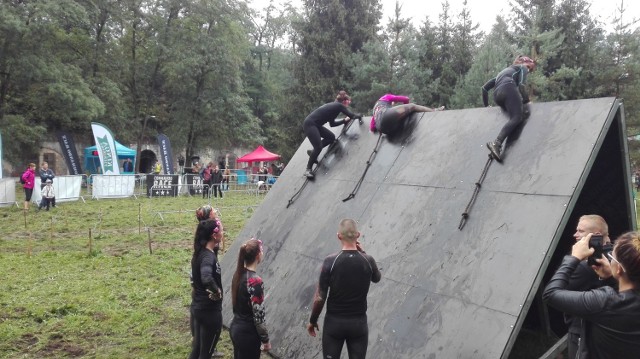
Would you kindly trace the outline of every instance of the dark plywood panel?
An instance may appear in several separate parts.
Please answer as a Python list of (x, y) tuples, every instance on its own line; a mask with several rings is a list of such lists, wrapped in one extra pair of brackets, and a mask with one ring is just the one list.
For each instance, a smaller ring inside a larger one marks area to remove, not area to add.
[[(492, 163), (464, 230), (458, 230), (458, 223), (487, 159), (486, 142), (494, 138), (507, 118), (496, 108), (437, 112), (416, 115), (408, 122), (404, 134), (383, 141), (356, 197), (343, 203), (361, 176), (378, 137), (368, 132), (368, 118), (363, 125), (354, 124), (340, 139), (341, 149), (287, 208), (288, 201), (302, 185), (309, 143), (305, 140), (279, 179), (223, 259), (223, 282), (228, 293), (239, 244), (254, 235), (265, 242), (265, 259), (259, 269), (267, 286), (268, 325), (271, 330), (275, 354), (284, 358), (314, 358), (321, 352), (320, 339), (309, 337), (305, 330), (320, 265), (325, 256), (340, 249), (336, 233), (338, 220), (348, 217), (358, 220), (365, 249), (376, 259), (383, 272), (382, 282), (372, 285), (369, 297), (369, 358), (497, 358), (508, 352), (543, 271), (571, 209), (571, 205), (602, 143), (614, 98), (601, 99), (532, 104), (532, 115), (518, 140), (510, 146), (502, 164)], [(224, 305), (225, 324), (231, 321), (231, 305), (228, 299)]]

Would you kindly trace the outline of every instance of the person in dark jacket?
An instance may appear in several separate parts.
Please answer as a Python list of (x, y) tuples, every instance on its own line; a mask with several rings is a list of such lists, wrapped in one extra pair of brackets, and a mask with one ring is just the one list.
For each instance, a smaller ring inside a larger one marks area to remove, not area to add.
[(218, 193), (220, 194), (220, 198), (223, 198), (223, 193), (221, 188), (221, 184), (223, 180), (223, 174), (220, 170), (218, 165), (216, 165), (213, 169), (211, 173), (211, 183), (214, 195), (214, 197), (218, 197)]
[(220, 336), (222, 325), (222, 297), (221, 268), (214, 248), (223, 241), (223, 226), (218, 219), (213, 218), (200, 221), (197, 227), (194, 242), (194, 250), (191, 263), (192, 275), (192, 296), (191, 311), (193, 322), (192, 330), (193, 334), (192, 349), (189, 359), (211, 359)]
[[(309, 158), (306, 171), (304, 175), (309, 178), (314, 178), (312, 168), (323, 148), (329, 145), (335, 141), (335, 135), (328, 129), (323, 126), (328, 122), (332, 128), (347, 123), (353, 119), (362, 119), (362, 114), (355, 114), (348, 109), (351, 100), (345, 91), (340, 91), (334, 102), (325, 104), (319, 107), (306, 117), (303, 124), (303, 130), (313, 147), (313, 150), (308, 150)], [(335, 120), (339, 113), (344, 113), (347, 117), (343, 120)]]
[[(563, 312), (583, 318), (577, 358), (582, 359), (590, 358), (607, 359), (638, 359), (640, 351), (640, 238), (638, 232), (629, 232), (622, 235), (616, 240), (612, 252), (605, 253), (607, 258), (596, 259), (598, 265), (591, 266), (603, 280), (612, 276), (618, 283), (618, 290), (608, 286), (586, 291), (573, 291), (569, 289), (570, 277), (580, 263), (594, 253), (594, 249), (589, 247), (589, 241), (593, 234), (586, 235), (572, 247), (571, 255), (565, 256), (561, 265), (545, 288), (543, 299), (547, 304)], [(586, 351), (581, 347), (586, 346)]]
[[(41, 195), (44, 190), (44, 186), (45, 187), (48, 179), (52, 184), (55, 177), (54, 171), (48, 167), (48, 162), (44, 161), (46, 162), (42, 162), (41, 167), (39, 171), (39, 175), (41, 180)], [(55, 196), (49, 201), (45, 200), (44, 196), (42, 196), (41, 201), (38, 207), (40, 209), (46, 206), (48, 210), (49, 205), (55, 208), (56, 207)]]
[(261, 351), (269, 351), (271, 347), (269, 336), (265, 321), (266, 312), (264, 302), (265, 297), (263, 279), (255, 272), (264, 255), (262, 241), (255, 239), (251, 239), (242, 244), (239, 251), (236, 270), (232, 279), (232, 305), (234, 317), (230, 327), (230, 334), (234, 349), (234, 359), (259, 359)]
[(531, 58), (524, 56), (518, 56), (514, 61), (512, 65), (504, 69), (495, 77), (485, 83), (482, 87), (482, 94), (483, 102), (485, 107), (489, 106), (488, 97), (488, 91), (494, 88), (494, 100), (509, 116), (509, 121), (502, 128), (495, 141), (487, 143), (488, 148), (495, 159), (500, 162), (502, 161), (501, 154), (501, 148), (504, 140), (528, 117), (530, 112), (529, 105), (529, 96), (525, 86), (528, 73), (534, 71), (536, 67), (536, 63)]
[(364, 252), (358, 238), (361, 236), (354, 219), (344, 219), (339, 223), (338, 238), (341, 242), (342, 250), (325, 258), (322, 265), (317, 287), (314, 297), (311, 314), (307, 328), (308, 333), (315, 338), (318, 328), (318, 319), (326, 301), (327, 309), (324, 321), (324, 329), (322, 337), (323, 358), (339, 358), (346, 341), (349, 359), (365, 359), (368, 345), (367, 298), (371, 282), (378, 283), (381, 279), (381, 274), (373, 257)]
[[(571, 275), (567, 289), (574, 291), (586, 291), (607, 285), (616, 288), (618, 283), (612, 278), (603, 281), (587, 262), (587, 260), (582, 260)], [(603, 243), (610, 245), (611, 241), (609, 236), (608, 225), (602, 216), (591, 214), (589, 215), (584, 215), (579, 218), (573, 237), (576, 243), (582, 238), (590, 233), (603, 236)], [(564, 313), (565, 322), (568, 326), (568, 338), (567, 342), (568, 358), (576, 358), (579, 345), (579, 341), (582, 324), (582, 318)], [(581, 348), (586, 351), (586, 346)]]

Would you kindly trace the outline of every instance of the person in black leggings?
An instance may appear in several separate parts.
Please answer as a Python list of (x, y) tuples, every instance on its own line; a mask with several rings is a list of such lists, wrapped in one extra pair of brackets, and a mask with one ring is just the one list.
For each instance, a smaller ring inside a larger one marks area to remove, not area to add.
[[(444, 110), (444, 106), (437, 108), (431, 108), (411, 103), (409, 97), (388, 93), (381, 97), (374, 106), (373, 113), (370, 124), (370, 130), (374, 133), (378, 131), (388, 135), (392, 135), (400, 129), (404, 119), (416, 112), (427, 112), (440, 111)], [(401, 103), (395, 106), (394, 103)]]
[(313, 337), (317, 336), (315, 330), (319, 328), (317, 322), (326, 300), (327, 307), (322, 338), (323, 358), (339, 358), (344, 344), (346, 341), (348, 354), (350, 359), (365, 359), (368, 343), (367, 304), (367, 296), (371, 282), (376, 283), (380, 281), (381, 275), (374, 258), (364, 252), (358, 239), (360, 235), (356, 223), (353, 219), (344, 219), (339, 223), (338, 237), (341, 242), (342, 250), (325, 258), (322, 265), (319, 279), (313, 302), (311, 315), (307, 327), (308, 333)]
[(265, 324), (264, 287), (261, 277), (257, 275), (256, 270), (263, 257), (263, 251), (262, 240), (250, 239), (240, 246), (236, 270), (232, 280), (232, 304), (234, 316), (230, 328), (230, 334), (234, 349), (234, 359), (259, 359), (261, 350), (267, 351), (271, 349), (268, 331)]
[[(362, 114), (355, 114), (348, 109), (351, 100), (345, 91), (340, 91), (336, 98), (335, 102), (325, 104), (321, 106), (308, 115), (304, 121), (303, 125), (303, 129), (313, 147), (313, 150), (308, 150), (309, 158), (306, 171), (304, 175), (309, 178), (313, 178), (312, 168), (323, 148), (329, 145), (335, 141), (335, 135), (328, 129), (323, 126), (328, 122), (333, 127), (348, 123), (351, 119), (362, 119)], [(347, 117), (343, 120), (335, 121), (339, 113), (344, 113)]]
[(487, 146), (493, 156), (498, 162), (502, 162), (501, 153), (502, 142), (517, 128), (530, 113), (529, 104), (530, 100), (525, 85), (528, 73), (534, 71), (536, 67), (536, 63), (530, 58), (525, 56), (518, 56), (512, 65), (503, 70), (494, 78), (486, 82), (482, 87), (482, 92), (483, 102), (485, 107), (489, 106), (488, 97), (488, 91), (494, 88), (494, 100), (509, 116), (509, 121), (504, 125), (495, 141), (487, 143)]
[(221, 268), (214, 249), (223, 239), (223, 228), (221, 222), (217, 219), (207, 219), (199, 222), (194, 239), (194, 251), (191, 263), (192, 271), (192, 295), (191, 312), (193, 321), (192, 326), (193, 342), (189, 359), (211, 359), (220, 336), (222, 325), (222, 297)]

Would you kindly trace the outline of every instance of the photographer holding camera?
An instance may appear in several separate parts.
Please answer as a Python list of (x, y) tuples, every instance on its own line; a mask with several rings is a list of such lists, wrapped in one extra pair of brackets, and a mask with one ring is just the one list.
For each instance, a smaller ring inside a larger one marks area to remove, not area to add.
[[(594, 270), (588, 260), (584, 260), (580, 262), (571, 275), (566, 289), (574, 291), (586, 291), (607, 285), (612, 286), (616, 286), (616, 281), (612, 278), (603, 281)], [(592, 214), (590, 215), (584, 215), (579, 218), (573, 238), (577, 242), (590, 233), (601, 236), (602, 240), (602, 245), (611, 249), (611, 242), (608, 232), (608, 225), (602, 216)], [(565, 312), (564, 318), (565, 322), (568, 326), (568, 339), (567, 343), (568, 349), (568, 358), (577, 358), (576, 354), (579, 346), (582, 323), (581, 318), (573, 316)], [(588, 259), (594, 264), (598, 264), (593, 262), (595, 255)], [(581, 347), (586, 350), (585, 346)]]
[(619, 290), (606, 286), (586, 291), (574, 291), (569, 289), (571, 275), (582, 262), (594, 253), (595, 249), (588, 246), (593, 234), (591, 233), (581, 238), (572, 248), (571, 255), (564, 258), (562, 264), (548, 284), (543, 294), (543, 300), (551, 306), (568, 314), (582, 318), (579, 347), (575, 358), (625, 359), (638, 358), (640, 351), (640, 238), (638, 232), (629, 232), (622, 235), (616, 240), (612, 251), (604, 253), (606, 258), (596, 258), (597, 265), (591, 267), (601, 279), (613, 277), (618, 283)]

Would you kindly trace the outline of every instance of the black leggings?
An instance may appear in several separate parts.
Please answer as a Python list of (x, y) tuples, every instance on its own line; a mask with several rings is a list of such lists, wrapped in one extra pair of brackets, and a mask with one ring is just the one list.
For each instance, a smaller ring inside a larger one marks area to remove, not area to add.
[(218, 197), (218, 191), (221, 199), (223, 197), (223, 193), (220, 187), (220, 184), (213, 184), (213, 189), (214, 197)]
[(506, 84), (494, 91), (494, 101), (501, 107), (503, 111), (507, 112), (509, 116), (509, 121), (503, 126), (496, 140), (501, 143), (523, 122), (523, 99), (517, 87), (513, 84)]
[(305, 122), (303, 128), (305, 133), (313, 147), (313, 150), (311, 154), (307, 165), (307, 169), (311, 169), (314, 163), (315, 163), (323, 148), (329, 145), (335, 141), (335, 135), (328, 129), (322, 126), (317, 126), (313, 121)]
[(220, 310), (203, 309), (192, 309), (192, 316), (193, 321), (192, 330), (193, 337), (192, 350), (189, 359), (210, 359), (219, 340), (222, 327), (222, 315)]
[(234, 359), (259, 359), (261, 351), (260, 349), (261, 343), (257, 330), (253, 321), (246, 321), (240, 320), (235, 316), (230, 327), (230, 334), (234, 349)]
[(326, 315), (324, 322), (324, 329), (322, 337), (323, 358), (339, 358), (345, 341), (346, 341), (349, 359), (364, 359), (366, 355), (368, 343), (368, 333), (367, 316), (363, 315), (354, 317), (343, 317), (330, 315)]
[(404, 119), (410, 116), (414, 112), (415, 108), (415, 104), (405, 104), (392, 107), (386, 110), (382, 115), (380, 119), (376, 119), (379, 121), (379, 127), (380, 132), (388, 135), (392, 135), (396, 133), (401, 127)]

